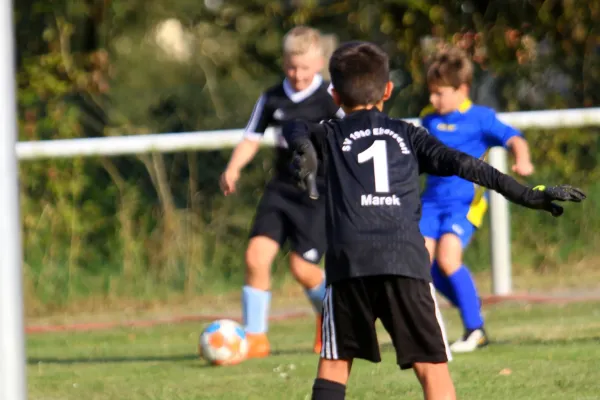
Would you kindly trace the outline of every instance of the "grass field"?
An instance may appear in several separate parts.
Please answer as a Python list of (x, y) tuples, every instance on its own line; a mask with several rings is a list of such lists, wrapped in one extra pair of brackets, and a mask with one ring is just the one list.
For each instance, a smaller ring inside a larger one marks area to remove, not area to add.
[[(43, 400), (98, 399), (125, 400), (158, 399), (164, 400), (223, 399), (301, 400), (310, 398), (310, 390), (316, 369), (317, 357), (310, 352), (313, 336), (313, 320), (303, 319), (271, 324), (271, 339), (275, 354), (269, 359), (248, 361), (235, 367), (210, 367), (196, 357), (196, 343), (202, 324), (193, 323), (149, 328), (122, 329), (100, 332), (29, 335), (28, 340), (28, 376), (29, 398)], [(522, 399), (600, 399), (600, 303), (581, 303), (568, 305), (501, 305), (485, 308), (493, 345), (476, 353), (456, 356), (451, 368), (459, 399), (513, 400)], [(420, 390), (412, 372), (398, 372), (387, 334), (382, 331), (383, 362), (379, 364), (356, 361), (348, 388), (348, 399), (421, 399)], [(451, 339), (460, 334), (460, 324), (454, 310), (445, 310), (447, 328)]]

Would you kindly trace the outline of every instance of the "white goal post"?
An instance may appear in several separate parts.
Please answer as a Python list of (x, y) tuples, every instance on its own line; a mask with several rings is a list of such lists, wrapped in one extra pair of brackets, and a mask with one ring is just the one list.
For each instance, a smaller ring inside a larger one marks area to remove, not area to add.
[(24, 310), (24, 302), (22, 278), (22, 251), (18, 181), (18, 165), (15, 149), (17, 137), (17, 106), (15, 42), (13, 12), (13, 1), (5, 0), (0, 3), (0, 68), (0, 86), (3, 90), (0, 99), (0, 207), (3, 211), (3, 216), (0, 220), (0, 366), (0, 399), (23, 400), (27, 398), (25, 357)]
[[(50, 158), (67, 158), (87, 156), (116, 156), (160, 152), (164, 153), (194, 150), (212, 150), (236, 146), (243, 136), (243, 129), (178, 133), (171, 133), (110, 137), (20, 142), (15, 146), (20, 161)], [(508, 295), (512, 292), (510, 245), (510, 226), (508, 201), (501, 195), (491, 191), (490, 198), (490, 236), (491, 244), (492, 290), (495, 295)], [(600, 108), (586, 108), (582, 109), (552, 110), (503, 113), (497, 114), (500, 120), (522, 130), (529, 128), (546, 129), (571, 128), (590, 126), (600, 126)], [(507, 172), (507, 160), (506, 151), (502, 148), (494, 148), (490, 151), (489, 162), (502, 172)], [(267, 130), (264, 143), (271, 146), (275, 144), (274, 130)], [(410, 123), (419, 124), (418, 119), (406, 119)]]

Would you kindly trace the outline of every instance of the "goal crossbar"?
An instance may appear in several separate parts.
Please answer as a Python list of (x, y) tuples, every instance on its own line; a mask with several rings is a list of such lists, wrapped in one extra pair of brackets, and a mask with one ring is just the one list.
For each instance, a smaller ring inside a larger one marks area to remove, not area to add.
[[(167, 153), (194, 150), (213, 150), (233, 147), (243, 138), (243, 130), (239, 129), (177, 133), (168, 133), (69, 139), (65, 139), (18, 142), (16, 146), (17, 155), (20, 160), (31, 160), (49, 158), (64, 158), (106, 156), (117, 156), (159, 152)], [(583, 109), (551, 110), (503, 113), (497, 114), (500, 120), (519, 129), (535, 128), (546, 129), (551, 129), (600, 125), (600, 108), (585, 108)], [(275, 145), (274, 129), (268, 129), (265, 135), (264, 145)], [(419, 119), (405, 119), (405, 121), (418, 125)]]

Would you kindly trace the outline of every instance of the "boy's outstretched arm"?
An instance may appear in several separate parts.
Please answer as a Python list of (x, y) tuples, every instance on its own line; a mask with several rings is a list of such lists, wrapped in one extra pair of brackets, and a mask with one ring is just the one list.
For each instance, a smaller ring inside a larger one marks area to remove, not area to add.
[(513, 171), (522, 176), (526, 176), (531, 175), (534, 171), (534, 167), (531, 160), (531, 157), (528, 143), (523, 137), (519, 136), (514, 136), (507, 141), (507, 147), (509, 148), (515, 159), (515, 162), (512, 168)]
[(512, 202), (529, 208), (545, 210), (559, 217), (563, 212), (563, 208), (552, 201), (570, 201), (579, 202), (586, 198), (585, 194), (580, 190), (567, 185), (552, 187), (538, 186), (531, 188), (521, 184), (511, 177), (502, 173), (486, 163), (467, 154), (446, 146), (421, 127), (410, 126), (409, 133), (415, 154), (419, 163), (420, 172), (441, 176), (449, 176), (456, 175), (479, 185), (496, 191)]
[(481, 122), (484, 133), (488, 141), (489, 147), (502, 146), (508, 149), (514, 157), (514, 164), (512, 167), (512, 171), (522, 176), (526, 176), (531, 175), (534, 171), (534, 167), (532, 163), (528, 144), (526, 140), (518, 130), (511, 126), (506, 124), (499, 120), (495, 112), (491, 109), (487, 109), (482, 115), (483, 119)]

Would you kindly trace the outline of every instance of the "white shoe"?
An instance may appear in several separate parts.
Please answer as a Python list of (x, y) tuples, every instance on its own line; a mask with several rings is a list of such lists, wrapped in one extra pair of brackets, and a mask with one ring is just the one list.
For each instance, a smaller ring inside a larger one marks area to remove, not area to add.
[(479, 348), (483, 347), (489, 344), (489, 341), (486, 334), (485, 330), (482, 328), (468, 331), (464, 334), (462, 338), (453, 343), (450, 347), (451, 352), (459, 353), (472, 352)]

